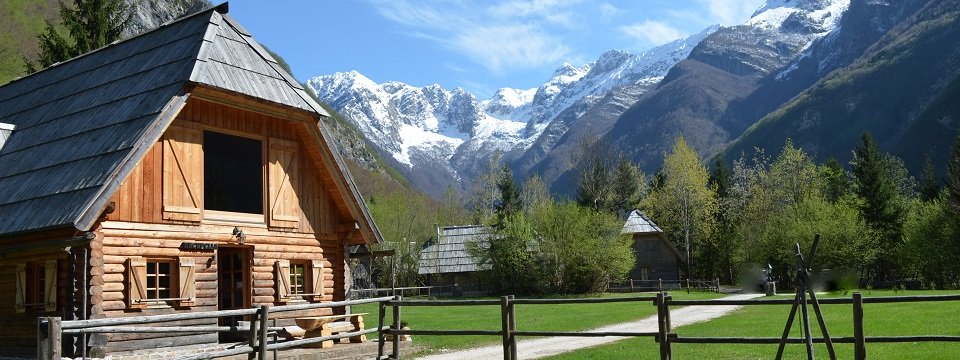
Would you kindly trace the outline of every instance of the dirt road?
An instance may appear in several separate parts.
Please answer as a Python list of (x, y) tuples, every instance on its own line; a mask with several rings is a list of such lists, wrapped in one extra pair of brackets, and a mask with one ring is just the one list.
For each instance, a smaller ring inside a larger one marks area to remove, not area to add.
[[(599, 337), (595, 338), (573, 337), (553, 337), (540, 339), (522, 340), (517, 344), (518, 359), (535, 359), (605, 344), (625, 339), (624, 337)], [(671, 324), (674, 328), (694, 323), (706, 321), (725, 315), (740, 307), (738, 306), (690, 306), (670, 310)], [(503, 359), (503, 348), (499, 345), (437, 354), (417, 358), (423, 360)], [(638, 321), (618, 324), (598, 328), (590, 331), (633, 332), (657, 332), (657, 317), (654, 315)], [(722, 299), (740, 300), (754, 298), (762, 294), (744, 294), (728, 296)]]

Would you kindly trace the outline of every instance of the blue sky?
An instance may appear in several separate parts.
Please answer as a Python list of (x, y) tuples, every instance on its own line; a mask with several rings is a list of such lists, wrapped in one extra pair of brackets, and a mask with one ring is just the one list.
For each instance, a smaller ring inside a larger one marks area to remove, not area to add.
[(737, 24), (746, 20), (765, 1), (761, 0), (641, 0), (619, 1), (547, 0), (458, 1), (454, 0), (331, 0), (327, 1), (289, 0), (232, 0), (229, 12), (261, 42), (285, 58), (300, 81), (316, 76), (355, 70), (377, 82), (401, 81), (418, 87), (436, 83), (446, 88), (462, 87), (484, 99), (500, 87), (527, 88), (538, 86), (547, 80), (556, 68), (566, 62), (579, 66), (594, 60), (608, 49), (622, 49), (635, 53), (699, 31), (713, 24)]

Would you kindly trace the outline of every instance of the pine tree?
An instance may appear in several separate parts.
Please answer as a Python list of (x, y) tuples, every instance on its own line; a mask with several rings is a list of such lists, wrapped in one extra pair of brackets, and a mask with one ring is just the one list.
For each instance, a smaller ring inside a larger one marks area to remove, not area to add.
[[(63, 36), (55, 24), (48, 22), (44, 31), (38, 38), (40, 50), (38, 62), (41, 69), (102, 47), (119, 39), (123, 31), (130, 23), (132, 16), (125, 1), (121, 0), (74, 0), (71, 7), (61, 2), (59, 11), (62, 19), (62, 26), (67, 29), (68, 36)], [(39, 70), (34, 62), (26, 61), (26, 65), (29, 72)]]
[(498, 226), (502, 227), (506, 219), (522, 213), (523, 205), (521, 199), (520, 192), (514, 180), (512, 172), (508, 166), (504, 165), (500, 172), (500, 177), (497, 182), (497, 187), (501, 195), (501, 201), (495, 206)]
[(932, 159), (928, 153), (925, 157), (924, 163), (921, 171), (919, 195), (922, 201), (931, 201), (937, 198), (940, 192), (940, 179), (936, 174)]
[(879, 276), (886, 277), (893, 275), (894, 258), (896, 247), (902, 243), (903, 235), (903, 225), (905, 218), (905, 209), (901, 201), (896, 183), (886, 168), (890, 163), (884, 159), (870, 133), (865, 133), (862, 139), (863, 143), (854, 150), (854, 159), (853, 170), (857, 195), (863, 200), (860, 209), (860, 214), (869, 226), (877, 232), (880, 248), (878, 268)]
[(958, 135), (953, 147), (953, 151), (948, 164), (947, 169), (948, 206), (951, 211), (958, 220), (960, 220), (960, 131), (958, 131)]
[(646, 175), (641, 171), (637, 165), (629, 160), (624, 156), (620, 156), (618, 163), (611, 176), (610, 202), (607, 206), (607, 210), (612, 213), (617, 213), (621, 211), (630, 211), (637, 207), (642, 199), (646, 194)]

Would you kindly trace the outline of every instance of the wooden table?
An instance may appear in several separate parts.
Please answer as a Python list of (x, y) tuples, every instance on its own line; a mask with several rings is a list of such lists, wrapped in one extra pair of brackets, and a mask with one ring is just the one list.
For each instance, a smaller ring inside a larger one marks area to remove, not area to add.
[[(294, 319), (297, 325), (305, 330), (304, 338), (322, 337), (331, 336), (335, 333), (360, 331), (364, 329), (363, 315), (368, 313), (353, 313), (355, 314), (334, 315), (310, 317), (298, 318)], [(365, 335), (349, 337), (350, 343), (361, 343), (366, 341)], [(319, 348), (329, 348), (333, 346), (333, 340), (329, 340), (319, 343)], [(316, 345), (307, 347), (318, 347)]]

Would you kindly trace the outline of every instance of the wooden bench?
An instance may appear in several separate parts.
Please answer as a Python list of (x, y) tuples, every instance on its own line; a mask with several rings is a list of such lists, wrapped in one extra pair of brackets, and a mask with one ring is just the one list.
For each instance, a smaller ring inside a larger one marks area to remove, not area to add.
[[(363, 316), (368, 313), (354, 313), (356, 314), (333, 315), (312, 317), (296, 318), (294, 320), (299, 327), (305, 330), (304, 338), (308, 338), (332, 336), (334, 334), (361, 331), (365, 329), (363, 320)], [(359, 343), (366, 342), (366, 335), (361, 335), (348, 338), (351, 343)], [(317, 347), (317, 345), (307, 346), (310, 347), (329, 348), (333, 346), (333, 340), (322, 341)]]

